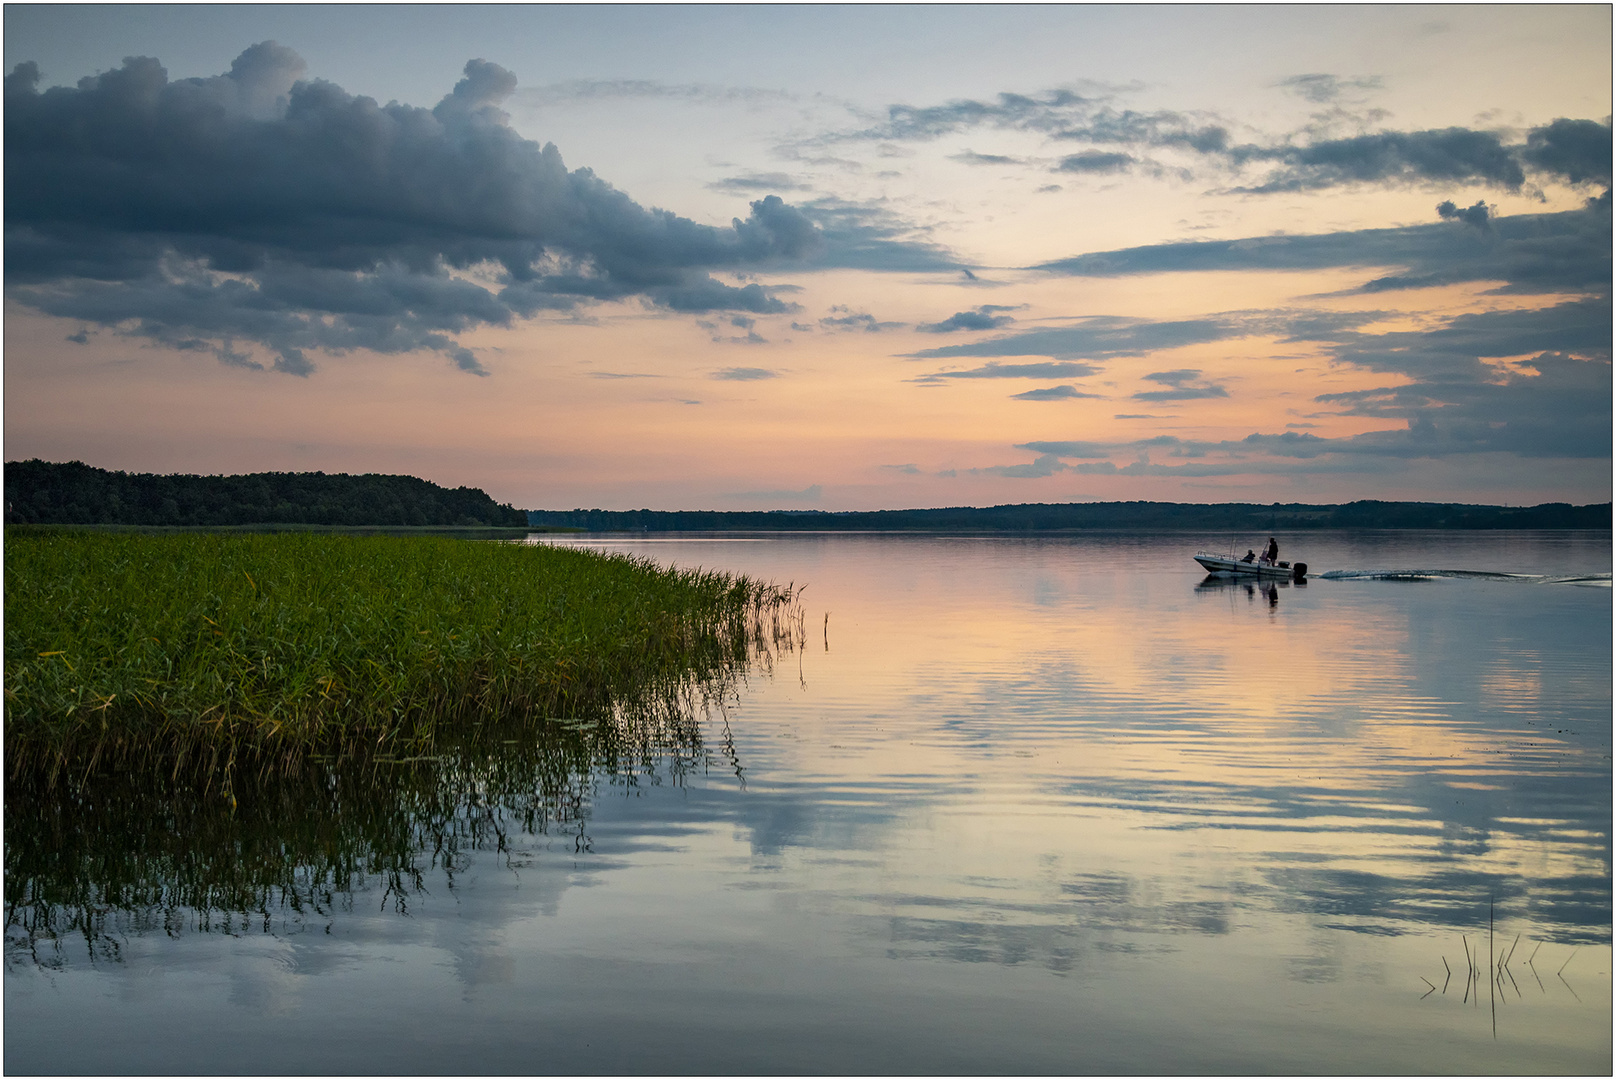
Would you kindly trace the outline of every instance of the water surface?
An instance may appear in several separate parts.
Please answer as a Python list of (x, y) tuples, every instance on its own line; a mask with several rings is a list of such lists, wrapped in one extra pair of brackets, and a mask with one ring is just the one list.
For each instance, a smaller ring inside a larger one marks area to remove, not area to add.
[(1608, 1072), (1611, 1064), (1611, 534), (1352, 533), (1282, 535), (1283, 555), (1335, 576), (1273, 587), (1207, 582), (1188, 554), (1231, 537), (950, 538), (830, 535), (588, 539), (569, 542), (806, 584), (805, 644), (691, 723), (560, 728), (498, 760), (422, 764), (393, 776), (268, 784), (228, 821), (205, 799), (109, 791), (104, 810), (39, 811), (27, 844), (8, 797), (5, 1068), (11, 1072), (1437, 1072)]

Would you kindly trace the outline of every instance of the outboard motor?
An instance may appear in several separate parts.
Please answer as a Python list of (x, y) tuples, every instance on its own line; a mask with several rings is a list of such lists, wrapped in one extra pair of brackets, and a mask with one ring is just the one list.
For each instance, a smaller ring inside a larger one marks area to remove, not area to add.
[(1292, 568), (1292, 580), (1299, 583), (1304, 581), (1307, 573), (1307, 563), (1297, 562)]

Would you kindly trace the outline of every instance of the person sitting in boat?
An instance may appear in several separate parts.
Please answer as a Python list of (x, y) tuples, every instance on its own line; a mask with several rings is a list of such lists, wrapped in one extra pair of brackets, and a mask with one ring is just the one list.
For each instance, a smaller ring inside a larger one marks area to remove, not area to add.
[(1256, 553), (1249, 548), (1247, 553), (1240, 561), (1244, 563), (1250, 563), (1254, 561), (1256, 557)]

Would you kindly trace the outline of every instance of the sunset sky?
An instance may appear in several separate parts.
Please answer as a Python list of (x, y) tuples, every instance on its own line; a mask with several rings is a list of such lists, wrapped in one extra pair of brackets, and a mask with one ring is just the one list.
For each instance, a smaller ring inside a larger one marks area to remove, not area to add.
[(1612, 498), (1611, 9), (1608, 5), (1240, 7), (6, 6), (4, 458), (74, 459), (125, 471), (232, 473), (269, 470), (408, 473), (529, 508), (860, 509), (1095, 500), (1339, 502), (1367, 497), (1513, 504)]

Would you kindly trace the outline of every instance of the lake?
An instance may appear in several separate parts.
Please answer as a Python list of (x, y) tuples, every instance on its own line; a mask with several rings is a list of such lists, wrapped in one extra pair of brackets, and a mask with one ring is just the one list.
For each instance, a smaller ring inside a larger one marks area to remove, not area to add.
[(1607, 1073), (1611, 1070), (1612, 654), (1611, 534), (1390, 532), (1281, 534), (1282, 557), (1308, 562), (1310, 581), (1265, 586), (1209, 583), (1189, 555), (1229, 536), (1002, 538), (835, 535), (536, 538), (806, 584), (801, 642), (686, 722), (578, 720), (503, 762), (425, 765), (393, 778), (304, 778), (247, 792), (233, 818), (205, 799), (118, 788), (92, 806), (8, 808), (4, 1062), (7, 1073), (1227, 1073)]

